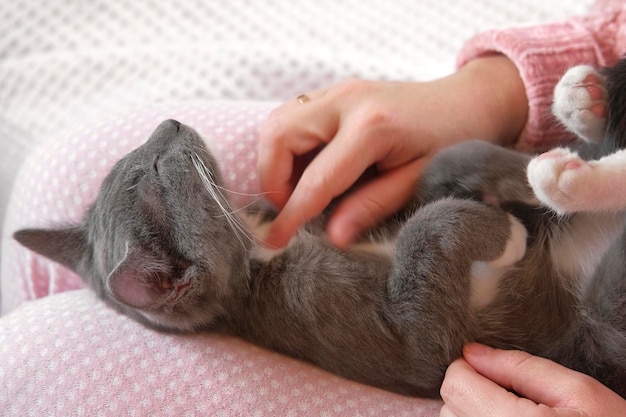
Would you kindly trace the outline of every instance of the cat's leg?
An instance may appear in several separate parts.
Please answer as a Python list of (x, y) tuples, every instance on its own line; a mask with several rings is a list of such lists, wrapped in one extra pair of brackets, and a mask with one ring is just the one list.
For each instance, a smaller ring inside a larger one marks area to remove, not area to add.
[(563, 125), (586, 141), (599, 143), (603, 140), (606, 122), (607, 102), (607, 94), (604, 77), (592, 67), (583, 65), (574, 67), (567, 71), (556, 86), (554, 92), (554, 99), (552, 109), (553, 113)]
[(546, 205), (559, 214), (578, 212), (599, 212), (624, 210), (626, 206), (626, 150), (621, 150), (596, 161), (586, 161), (582, 159), (574, 152), (567, 149), (558, 148), (532, 159), (528, 167), (528, 180), (538, 198)]
[(432, 394), (436, 395), (446, 369), (450, 362), (459, 357), (465, 344), (478, 338), (481, 325), (476, 318), (477, 308), (488, 308), (499, 287), (500, 278), (524, 256), (526, 248), (526, 231), (518, 221), (502, 210), (474, 200), (445, 198), (420, 208), (404, 225), (399, 235), (393, 260), (393, 271), (388, 283), (387, 318), (393, 333), (406, 342), (407, 363), (415, 369), (409, 369), (410, 373), (420, 376), (414, 381), (416, 386), (424, 387), (423, 393), (432, 388)]
[(435, 156), (422, 175), (418, 188), (418, 198), (422, 204), (450, 196), (464, 198), (472, 198), (485, 201), (497, 206), (502, 202), (520, 202), (532, 205), (540, 204), (527, 183), (526, 176), (526, 167), (531, 157), (526, 154), (480, 141), (467, 141), (444, 150)]
[(439, 337), (450, 337), (451, 346), (459, 342), (458, 337), (471, 337), (472, 312), (475, 308), (487, 305), (493, 300), (497, 292), (499, 278), (513, 266), (522, 259), (526, 251), (527, 232), (523, 225), (514, 217), (499, 209), (476, 201), (446, 198), (427, 205), (416, 212), (407, 222), (400, 233), (394, 256), (394, 271), (389, 283), (389, 293), (392, 301), (398, 302), (403, 313), (411, 312), (406, 317), (409, 326), (423, 327), (419, 334), (433, 332)]
[[(545, 204), (560, 214), (584, 211), (596, 212), (621, 210), (626, 207), (626, 195), (620, 191), (620, 178), (626, 170), (624, 155), (621, 151), (597, 161), (586, 161), (579, 157), (577, 153), (564, 148), (557, 148), (535, 158), (529, 163), (527, 171), (528, 180), (536, 196)], [(564, 75), (555, 88), (553, 110), (556, 117), (570, 130), (585, 140), (595, 142), (602, 142), (605, 133), (607, 106), (607, 94), (604, 77), (591, 66), (578, 66), (572, 68)]]

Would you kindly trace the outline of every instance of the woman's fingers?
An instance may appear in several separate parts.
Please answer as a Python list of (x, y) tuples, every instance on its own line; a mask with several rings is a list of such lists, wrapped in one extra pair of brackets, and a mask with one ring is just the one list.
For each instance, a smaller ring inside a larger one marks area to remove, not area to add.
[[(280, 208), (284, 206), (292, 191), (300, 173), (297, 167), (305, 165), (308, 161), (306, 156), (327, 143), (334, 137), (338, 129), (339, 117), (338, 109), (334, 106), (328, 104), (324, 98), (326, 90), (319, 90), (306, 95), (311, 99), (300, 104), (296, 98), (280, 106), (271, 113), (260, 132), (260, 142), (258, 160), (258, 169), (261, 187), (267, 194), (267, 198)], [(305, 160), (299, 161), (302, 156)]]
[(426, 161), (422, 159), (417, 159), (389, 171), (381, 173), (344, 197), (333, 212), (328, 224), (327, 231), (330, 240), (338, 247), (345, 248), (355, 241), (363, 232), (375, 226), (401, 208), (415, 193), (415, 185)]
[[(342, 128), (336, 137), (318, 153), (308, 165), (298, 180), (289, 197), (273, 224), (266, 241), (269, 246), (282, 247), (303, 223), (322, 212), (334, 198), (344, 193), (360, 178), (367, 168), (376, 162), (378, 150), (375, 142), (370, 146), (362, 146), (365, 140), (357, 137), (346, 128)], [(361, 141), (358, 148), (354, 143), (355, 139)], [(354, 151), (361, 148), (360, 152)]]
[(543, 404), (557, 408), (575, 408), (591, 405), (603, 396), (603, 405), (607, 405), (613, 401), (624, 400), (589, 376), (567, 368), (547, 359), (531, 355), (525, 352), (494, 349), (478, 344), (469, 344), (464, 350), (464, 357), (478, 372), (501, 386), (511, 389), (538, 404)]
[(446, 404), (447, 411), (458, 417), (520, 416), (518, 415), (578, 417), (582, 415), (593, 417), (621, 416), (626, 408), (626, 402), (615, 393), (590, 377), (543, 358), (534, 356), (524, 352), (493, 349), (473, 342), (464, 348), (464, 358), (453, 362), (448, 369), (441, 390), (442, 397)]
[(519, 397), (481, 375), (467, 362), (463, 359), (458, 359), (449, 366), (441, 390), (441, 395), (447, 407), (452, 414), (458, 417), (513, 417), (529, 415), (529, 407), (537, 406), (530, 401)]
[[(259, 171), (261, 186), (267, 197), (281, 210), (265, 242), (270, 246), (283, 247), (302, 224), (323, 211), (332, 200), (351, 189), (330, 222), (330, 238), (339, 246), (345, 246), (353, 241), (359, 233), (373, 226), (399, 208), (410, 196), (421, 168), (417, 161), (434, 153), (435, 149), (444, 145), (445, 141), (434, 140), (427, 120), (416, 119), (415, 106), (426, 106), (421, 98), (422, 84), (417, 83), (367, 82), (351, 80), (307, 95), (310, 99), (293, 99), (273, 112), (262, 130), (259, 157)], [(370, 166), (374, 168), (379, 176), (350, 189)]]
[[(373, 181), (352, 197), (348, 197), (333, 227), (335, 242), (340, 245), (348, 244), (360, 231), (372, 226), (402, 205), (394, 201), (401, 197), (404, 203), (417, 177), (415, 173), (409, 175), (406, 170), (396, 174), (396, 169), (410, 163), (418, 157), (409, 149), (416, 140), (390, 121), (398, 116), (396, 111), (379, 109), (381, 101), (371, 99), (381, 93), (378, 84), (349, 81), (329, 89), (310, 93), (310, 100), (300, 104), (297, 99), (290, 101), (273, 113), (262, 132), (259, 162), (262, 188), (268, 193), (268, 198), (281, 209), (265, 241), (269, 246), (282, 247), (303, 223), (322, 212), (332, 200), (349, 190), (369, 167), (376, 166), (383, 181)], [(404, 180), (408, 175), (411, 183), (390, 183), (395, 178)], [(347, 220), (348, 216), (354, 217), (352, 223)], [(361, 214), (366, 217), (360, 219), (354, 218)], [(348, 227), (343, 231), (338, 230), (343, 226)], [(384, 201), (388, 196), (392, 202)]]

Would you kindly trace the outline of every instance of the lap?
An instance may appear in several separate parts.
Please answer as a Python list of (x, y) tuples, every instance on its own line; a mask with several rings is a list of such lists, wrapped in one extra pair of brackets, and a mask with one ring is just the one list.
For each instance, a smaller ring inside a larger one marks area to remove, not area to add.
[(103, 415), (323, 415), (334, 416), (357, 415), (394, 415), (433, 416), (438, 414), (440, 402), (400, 396), (340, 378), (310, 365), (257, 347), (235, 338), (215, 334), (169, 335), (150, 330), (109, 308), (95, 297), (91, 291), (84, 289), (49, 296), (35, 301), (27, 302), (0, 320), (0, 408), (10, 415), (96, 415), (94, 410), (100, 410)]

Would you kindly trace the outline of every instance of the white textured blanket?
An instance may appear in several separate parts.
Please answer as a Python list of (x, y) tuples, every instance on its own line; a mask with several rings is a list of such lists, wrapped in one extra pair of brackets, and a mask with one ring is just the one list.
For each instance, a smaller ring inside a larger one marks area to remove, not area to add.
[(95, 0), (89, 2), (57, 0), (0, 1), (0, 203), (1, 217), (15, 171), (25, 155), (38, 143), (94, 119), (159, 102), (224, 99), (235, 100), (281, 100), (351, 76), (379, 79), (431, 79), (453, 71), (456, 54), (464, 41), (473, 34), (494, 27), (557, 19), (585, 12), (592, 0), (527, 0), (523, 2), (503, 2), (496, 0), (373, 0), (259, 1), (175, 0), (153, 1)]

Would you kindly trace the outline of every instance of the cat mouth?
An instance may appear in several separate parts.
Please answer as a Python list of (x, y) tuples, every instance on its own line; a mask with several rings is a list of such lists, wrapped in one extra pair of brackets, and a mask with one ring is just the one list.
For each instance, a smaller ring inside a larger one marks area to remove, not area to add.
[(174, 269), (173, 274), (165, 277), (159, 281), (159, 285), (162, 291), (168, 293), (165, 302), (170, 303), (178, 301), (187, 291), (191, 284), (191, 276), (194, 275), (189, 273), (192, 263), (186, 260), (178, 259), (177, 261), (177, 265)]
[(178, 281), (173, 283), (169, 281), (163, 284), (163, 289), (170, 291), (170, 295), (167, 298), (166, 302), (170, 303), (178, 301), (187, 291), (191, 284), (191, 280), (192, 279), (188, 278), (180, 282)]

